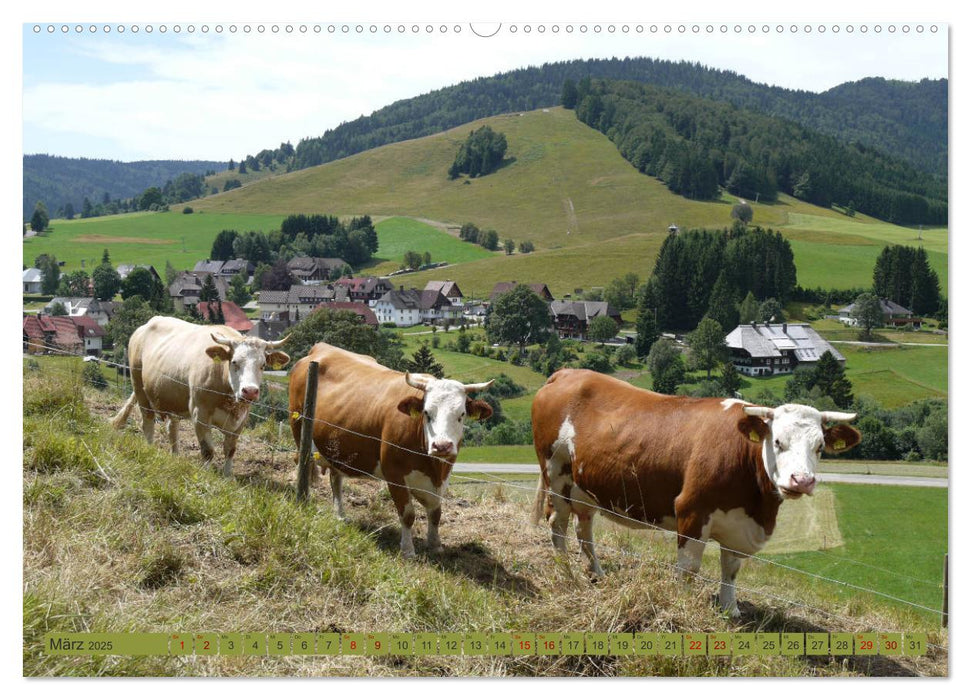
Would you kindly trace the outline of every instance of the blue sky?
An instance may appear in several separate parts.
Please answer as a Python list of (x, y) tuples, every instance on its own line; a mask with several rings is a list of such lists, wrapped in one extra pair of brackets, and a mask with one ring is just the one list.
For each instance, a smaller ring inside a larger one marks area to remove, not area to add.
[[(429, 21), (404, 22), (405, 34), (398, 34), (399, 22), (377, 22), (375, 34), (367, 22), (351, 23), (347, 34), (324, 23), (298, 23), (277, 22), (278, 33), (271, 32), (272, 23), (240, 22), (234, 35), (225, 21), (221, 35), (214, 32), (216, 22), (169, 22), (163, 35), (157, 22), (150, 34), (144, 21), (135, 35), (131, 23), (98, 23), (96, 32), (75, 32), (76, 23), (30, 23), (23, 25), (23, 152), (129, 160), (164, 158), (228, 160), (324, 131), (393, 102), (464, 80), (532, 64), (575, 58), (643, 55), (700, 62), (713, 67), (737, 71), (756, 81), (819, 92), (846, 81), (874, 75), (907, 80), (948, 76), (948, 30), (945, 24), (909, 23), (910, 32), (889, 33), (889, 22), (878, 35), (869, 21), (866, 35), (859, 30), (864, 22), (812, 22), (808, 33), (802, 21), (792, 33), (792, 21), (637, 22), (620, 19), (615, 22), (588, 22), (585, 34), (579, 31), (583, 22), (518, 22), (515, 34), (507, 21), (493, 38), (475, 37), (468, 23), (436, 22), (430, 35), (424, 30)], [(495, 23), (475, 25), (483, 33), (496, 29)]]

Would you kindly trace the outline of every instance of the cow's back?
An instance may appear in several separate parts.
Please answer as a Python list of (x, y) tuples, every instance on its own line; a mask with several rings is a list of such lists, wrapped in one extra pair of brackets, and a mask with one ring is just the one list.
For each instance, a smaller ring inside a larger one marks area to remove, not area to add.
[(737, 404), (720, 400), (668, 396), (643, 390), (611, 377), (586, 370), (560, 370), (538, 391), (533, 407), (533, 425), (537, 452), (548, 457), (553, 449), (568, 445), (573, 481), (604, 507), (637, 520), (655, 523), (674, 516), (674, 501), (685, 489), (717, 493), (738, 483), (737, 472), (742, 462), (750, 458), (750, 450), (735, 427), (743, 412)]
[(211, 334), (218, 333), (230, 338), (242, 338), (238, 332), (226, 326), (200, 326), (169, 317), (156, 316), (135, 331), (129, 342), (129, 363), (132, 369), (133, 383), (145, 393), (155, 410), (187, 416), (191, 387), (207, 386), (219, 394), (229, 392), (230, 388), (224, 377), (224, 369), (206, 354), (206, 348), (216, 344)]
[[(296, 363), (290, 379), (290, 414), (303, 412), (307, 370), (311, 361), (319, 362), (314, 441), (323, 457), (337, 466), (341, 466), (351, 475), (361, 475), (360, 470), (369, 474), (380, 459), (382, 442), (405, 445), (414, 441), (416, 422), (397, 410), (398, 404), (407, 396), (420, 396), (420, 392), (408, 386), (400, 373), (380, 365), (371, 357), (354, 353), (323, 343), (317, 343), (306, 356)], [(299, 436), (298, 421), (292, 421), (295, 438)]]

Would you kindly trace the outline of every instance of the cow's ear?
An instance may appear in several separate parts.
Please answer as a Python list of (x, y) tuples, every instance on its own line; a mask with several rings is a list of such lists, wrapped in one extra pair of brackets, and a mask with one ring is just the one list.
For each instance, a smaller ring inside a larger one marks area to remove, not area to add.
[(273, 369), (279, 369), (286, 365), (290, 360), (289, 355), (281, 351), (274, 351), (267, 354), (266, 357), (267, 364)]
[(770, 429), (767, 423), (763, 419), (756, 416), (750, 416), (746, 415), (738, 421), (737, 427), (740, 433), (747, 439), (753, 442), (760, 443), (770, 435)]
[(231, 351), (225, 345), (214, 345), (206, 348), (206, 353), (214, 362), (218, 363), (222, 361), (227, 361), (231, 359), (232, 355)]
[(411, 396), (401, 401), (398, 405), (398, 410), (403, 413), (415, 419), (419, 418), (423, 409), (423, 398)]
[(839, 453), (850, 449), (857, 445), (861, 440), (861, 433), (855, 428), (845, 424), (839, 424), (824, 429), (825, 450), (830, 453)]
[(467, 399), (466, 404), (466, 413), (472, 420), (486, 420), (493, 415), (493, 409), (486, 401), (479, 399)]

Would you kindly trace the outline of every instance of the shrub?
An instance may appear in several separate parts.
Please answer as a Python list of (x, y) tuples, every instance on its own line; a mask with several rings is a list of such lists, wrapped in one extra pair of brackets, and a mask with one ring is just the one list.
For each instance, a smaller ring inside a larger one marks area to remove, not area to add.
[(494, 382), (488, 392), (500, 398), (512, 398), (520, 396), (525, 392), (525, 387), (516, 383), (516, 382), (506, 374), (502, 373), (494, 378)]
[(185, 214), (191, 214), (193, 213), (193, 209), (191, 206), (187, 206), (183, 208), (182, 213)]
[(586, 355), (580, 363), (580, 367), (603, 373), (610, 373), (614, 369), (608, 355), (600, 352), (591, 352)]
[(633, 345), (629, 344), (625, 344), (617, 348), (614, 354), (614, 361), (619, 365), (627, 367), (631, 366), (636, 360), (636, 351)]
[(108, 388), (108, 383), (103, 374), (99, 362), (85, 362), (82, 372), (82, 378), (84, 383), (99, 390), (104, 390)]

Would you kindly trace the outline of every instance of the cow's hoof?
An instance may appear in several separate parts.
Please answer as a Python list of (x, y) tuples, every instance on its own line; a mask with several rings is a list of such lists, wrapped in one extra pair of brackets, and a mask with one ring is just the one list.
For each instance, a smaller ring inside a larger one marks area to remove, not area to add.
[(433, 546), (428, 548), (428, 553), (432, 555), (441, 555), (445, 549), (440, 545), (436, 545), (438, 546)]
[(409, 560), (414, 559), (416, 555), (415, 551), (402, 551), (401, 554), (402, 559)]

